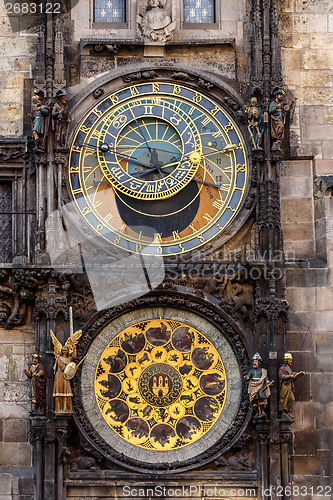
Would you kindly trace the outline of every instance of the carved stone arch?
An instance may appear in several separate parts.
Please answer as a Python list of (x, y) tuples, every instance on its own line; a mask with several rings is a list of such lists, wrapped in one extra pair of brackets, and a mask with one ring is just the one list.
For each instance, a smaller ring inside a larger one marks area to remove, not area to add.
[(82, 389), (82, 380), (86, 380), (87, 371), (84, 367), (85, 362), (81, 365), (73, 382), (73, 405), (75, 409), (74, 419), (82, 439), (98, 458), (105, 466), (110, 467), (114, 463), (139, 472), (162, 474), (166, 472), (175, 473), (192, 469), (206, 464), (216, 459), (234, 446), (243, 434), (249, 422), (251, 413), (249, 408), (247, 390), (243, 377), (248, 368), (249, 360), (249, 352), (248, 345), (241, 331), (226, 313), (204, 299), (191, 296), (174, 291), (167, 291), (162, 294), (156, 292), (98, 313), (86, 324), (79, 346), (78, 359), (82, 359), (85, 355), (89, 364), (89, 352), (96, 350), (96, 343), (106, 327), (110, 327), (116, 320), (123, 321), (124, 316), (130, 314), (138, 315), (142, 312), (160, 309), (179, 311), (183, 314), (196, 315), (218, 330), (220, 334), (231, 347), (238, 365), (240, 399), (233, 420), (223, 433), (214, 433), (221, 436), (212, 445), (205, 449), (200, 448), (196, 455), (186, 459), (165, 462), (161, 460), (154, 462), (144, 459), (138, 459), (123, 453), (124, 447), (120, 450), (115, 449), (96, 429), (87, 414), (87, 407)]

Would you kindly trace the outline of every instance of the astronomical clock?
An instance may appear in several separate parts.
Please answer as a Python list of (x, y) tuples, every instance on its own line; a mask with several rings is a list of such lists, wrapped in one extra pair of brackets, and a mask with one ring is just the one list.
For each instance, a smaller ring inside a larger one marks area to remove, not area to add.
[[(124, 85), (110, 91), (81, 116), (73, 133), (69, 161), (69, 184), (76, 211), (96, 241), (125, 253), (169, 258), (191, 253), (221, 235), (235, 221), (245, 202), (250, 184), (250, 166), (242, 132), (231, 113), (213, 96), (193, 86), (166, 80)], [(239, 332), (216, 307), (207, 308), (181, 291), (173, 295), (160, 293), (120, 307), (114, 312), (102, 313), (96, 324), (92, 322), (83, 340), (82, 356), (86, 357), (73, 384), (78, 426), (87, 439), (105, 458), (140, 471), (184, 470), (208, 461), (230, 447), (245, 426), (247, 412), (244, 397), (243, 369), (239, 360), (246, 350)]]
[(169, 256), (186, 253), (203, 246), (225, 230), (235, 218), (245, 198), (249, 180), (249, 167), (244, 140), (238, 126), (227, 111), (217, 102), (203, 93), (183, 85), (160, 81), (129, 86), (119, 89), (101, 100), (83, 118), (74, 135), (70, 156), (69, 181), (71, 190), (77, 209), (96, 235), (111, 245), (132, 253)]

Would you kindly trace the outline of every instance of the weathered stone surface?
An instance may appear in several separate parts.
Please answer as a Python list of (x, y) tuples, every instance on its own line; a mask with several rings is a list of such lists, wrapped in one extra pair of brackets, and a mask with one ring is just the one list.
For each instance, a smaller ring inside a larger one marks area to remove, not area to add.
[(7, 466), (26, 466), (31, 465), (31, 447), (29, 443), (25, 443), (21, 442), (17, 443), (9, 442), (2, 442), (0, 445), (0, 465)]
[(287, 298), (293, 311), (295, 312), (312, 310), (315, 304), (315, 288), (300, 288), (287, 288)]
[(305, 431), (301, 432), (296, 432), (294, 436), (295, 440), (295, 455), (316, 455), (317, 443), (317, 435), (316, 431)]
[(315, 373), (312, 377), (312, 395), (314, 400), (319, 402), (326, 403), (330, 402), (333, 398), (332, 374), (326, 373)]
[(305, 177), (297, 177), (297, 181), (292, 177), (281, 177), (281, 198), (308, 198), (312, 196), (312, 179)]
[(13, 381), (26, 381), (26, 377), (23, 372), (23, 369), (26, 368), (27, 364), (27, 360), (24, 355), (12, 355), (10, 359), (10, 363), (11, 379)]
[(27, 419), (7, 419), (3, 421), (3, 441), (22, 442), (26, 442), (28, 433), (28, 424)]
[(4, 355), (3, 355), (1, 356), (0, 357), (0, 380), (8, 380), (9, 372), (9, 357)]
[(281, 204), (281, 210), (282, 220), (286, 222), (308, 222), (312, 220), (313, 214), (312, 201), (307, 199), (296, 199), (298, 200), (290, 199), (284, 199)]
[(23, 405), (18, 405), (14, 403), (4, 402), (0, 402), (0, 418), (6, 419), (9, 418), (28, 418), (29, 404), (27, 400), (24, 408)]
[(6, 382), (4, 385), (4, 395), (3, 400), (8, 402), (23, 401), (27, 401), (29, 397), (30, 387), (30, 382), (28, 379), (22, 383)]

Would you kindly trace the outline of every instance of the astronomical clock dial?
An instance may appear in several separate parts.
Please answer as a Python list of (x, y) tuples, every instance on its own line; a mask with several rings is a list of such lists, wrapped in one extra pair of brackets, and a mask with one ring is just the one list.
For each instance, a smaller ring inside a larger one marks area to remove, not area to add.
[(238, 411), (242, 389), (242, 380), (237, 360), (232, 348), (221, 332), (205, 319), (194, 314), (166, 307), (156, 307), (152, 310), (136, 310), (116, 319), (97, 336), (88, 350), (81, 377), (81, 390), (84, 410), (92, 428), (114, 449), (135, 460), (148, 463), (169, 463), (193, 458), (214, 445), (227, 431)]
[(248, 163), (243, 139), (238, 128), (226, 111), (214, 101), (199, 92), (181, 85), (159, 82), (126, 87), (105, 98), (88, 113), (78, 128), (71, 147), (69, 177), (72, 194), (80, 213), (97, 234), (119, 248), (132, 252), (154, 255), (173, 255), (190, 251), (204, 244), (222, 232), (238, 212), (246, 193), (249, 175)]

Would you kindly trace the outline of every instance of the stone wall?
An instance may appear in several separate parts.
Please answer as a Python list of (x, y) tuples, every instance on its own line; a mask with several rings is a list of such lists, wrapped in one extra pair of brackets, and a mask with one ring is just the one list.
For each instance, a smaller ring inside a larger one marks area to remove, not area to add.
[(1, 55), (0, 66), (0, 106), (1, 110), (0, 119), (0, 136), (17, 138), (23, 136), (24, 79), (31, 78), (33, 68), (36, 61), (35, 50), (36, 34), (35, 36), (36, 24), (34, 16), (13, 16), (9, 18), (6, 13), (5, 2), (1, 2), (0, 7), (0, 51)]
[(34, 347), (34, 335), (31, 329), (4, 330), (0, 328), (0, 335), (1, 339), (0, 346), (0, 496), (1, 500), (7, 500), (19, 498), (25, 500), (32, 498), (33, 484), (33, 471), (32, 466), (31, 447), (28, 441), (28, 420), (30, 407), (29, 398), (30, 383), (22, 370), (28, 367)]
[(294, 432), (294, 484), (312, 486), (329, 484), (329, 476), (333, 471), (330, 455), (333, 445), (332, 365), (333, 345), (332, 322), (333, 287), (332, 274), (333, 263), (332, 256), (333, 199), (329, 183), (317, 176), (332, 175), (333, 169), (333, 97), (332, 78), (333, 56), (333, 4), (328, 0), (286, 0), (279, 3), (280, 8), (283, 74), (288, 90), (298, 99), (291, 125), (290, 143), (292, 160), (284, 163), (281, 170), (281, 209), (287, 265), (286, 281), (287, 287), (287, 298), (290, 303), (290, 317), (287, 341), (287, 347), (294, 355), (294, 371), (305, 370), (306, 377), (296, 382), (296, 396)]

